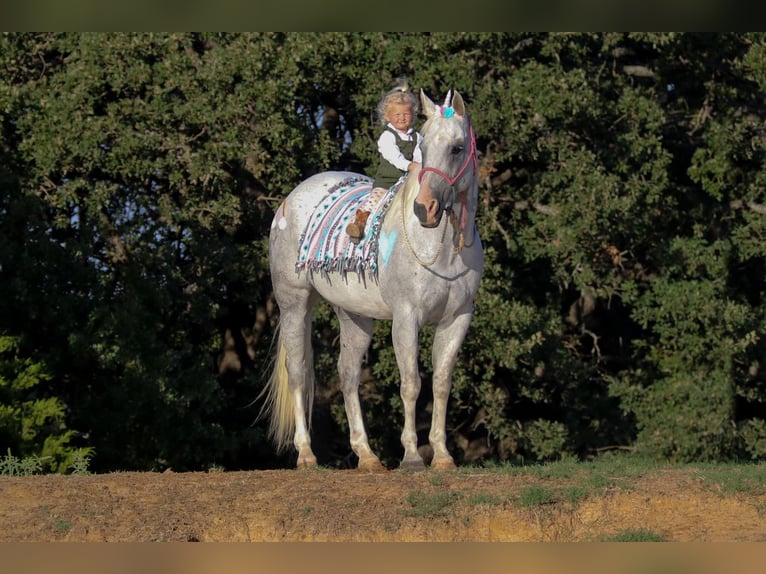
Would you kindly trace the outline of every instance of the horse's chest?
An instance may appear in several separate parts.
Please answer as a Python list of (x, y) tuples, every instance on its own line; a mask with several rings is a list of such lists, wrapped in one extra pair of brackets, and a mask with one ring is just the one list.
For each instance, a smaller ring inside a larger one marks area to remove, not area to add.
[(407, 273), (391, 274), (381, 282), (381, 289), (385, 300), (393, 307), (400, 305), (408, 305), (417, 310), (423, 319), (427, 322), (436, 322), (445, 316), (461, 313), (468, 302), (472, 303), (475, 290), (475, 283), (472, 279), (470, 272), (456, 273), (449, 275), (441, 273), (429, 268), (419, 267), (410, 269)]

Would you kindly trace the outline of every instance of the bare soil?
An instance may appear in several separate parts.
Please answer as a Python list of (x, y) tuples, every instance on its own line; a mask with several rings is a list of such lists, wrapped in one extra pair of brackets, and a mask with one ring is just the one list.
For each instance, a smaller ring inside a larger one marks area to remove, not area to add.
[[(455, 541), (598, 542), (628, 531), (648, 531), (674, 542), (766, 542), (766, 494), (728, 493), (689, 470), (661, 470), (627, 482), (618, 481), (583, 498), (572, 497), (575, 481), (476, 470), (366, 473), (356, 471), (318, 469), (196, 473), (126, 473), (62, 476), (0, 477), (0, 542), (96, 541), (374, 541)], [(554, 494), (552, 500), (524, 507), (523, 499), (533, 486)]]

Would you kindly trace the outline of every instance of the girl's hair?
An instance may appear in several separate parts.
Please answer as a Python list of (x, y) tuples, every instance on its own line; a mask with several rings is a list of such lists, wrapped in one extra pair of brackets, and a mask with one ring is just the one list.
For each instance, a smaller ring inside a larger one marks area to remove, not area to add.
[(379, 102), (377, 108), (377, 114), (379, 123), (385, 126), (387, 122), (385, 118), (386, 112), (390, 104), (406, 104), (410, 106), (413, 114), (413, 120), (418, 114), (420, 110), (418, 98), (410, 89), (407, 78), (399, 78), (395, 87), (386, 93), (386, 94)]

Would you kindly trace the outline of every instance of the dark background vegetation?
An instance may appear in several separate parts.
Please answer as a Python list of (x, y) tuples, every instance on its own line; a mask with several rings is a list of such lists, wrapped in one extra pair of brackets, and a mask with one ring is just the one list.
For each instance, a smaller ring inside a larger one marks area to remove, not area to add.
[[(481, 179), (479, 221), (487, 262), (473, 323), (455, 374), (448, 424), (452, 452), (462, 464), (484, 460), (543, 461), (623, 449), (663, 461), (761, 460), (766, 457), (765, 289), (766, 253), (766, 36), (759, 33), (338, 33), (163, 34), (7, 33), (0, 43), (0, 454), (42, 456), (49, 471), (67, 472), (85, 456), (92, 470), (247, 469), (288, 465), (291, 457), (274, 455), (255, 404), (268, 370), (278, 312), (273, 300), (267, 260), (267, 232), (277, 203), (303, 178), (326, 169), (371, 172), (375, 158), (375, 104), (399, 75), (438, 100), (452, 87), (464, 95), (477, 133)], [(314, 328), (319, 385), (313, 434), (321, 464), (353, 465), (335, 368), (337, 345), (334, 319), (325, 305), (318, 307)], [(397, 464), (402, 414), (388, 324), (379, 324), (365, 370), (362, 393), (371, 439), (385, 463)], [(429, 331), (422, 336), (422, 431), (428, 434)]]

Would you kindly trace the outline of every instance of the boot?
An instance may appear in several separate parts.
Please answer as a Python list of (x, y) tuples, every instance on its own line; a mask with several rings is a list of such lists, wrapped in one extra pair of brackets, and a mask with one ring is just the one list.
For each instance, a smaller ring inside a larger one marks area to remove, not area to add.
[(356, 244), (360, 242), (364, 235), (365, 226), (370, 213), (371, 212), (360, 209), (356, 211), (355, 220), (346, 227), (346, 232), (349, 236), (351, 241)]

